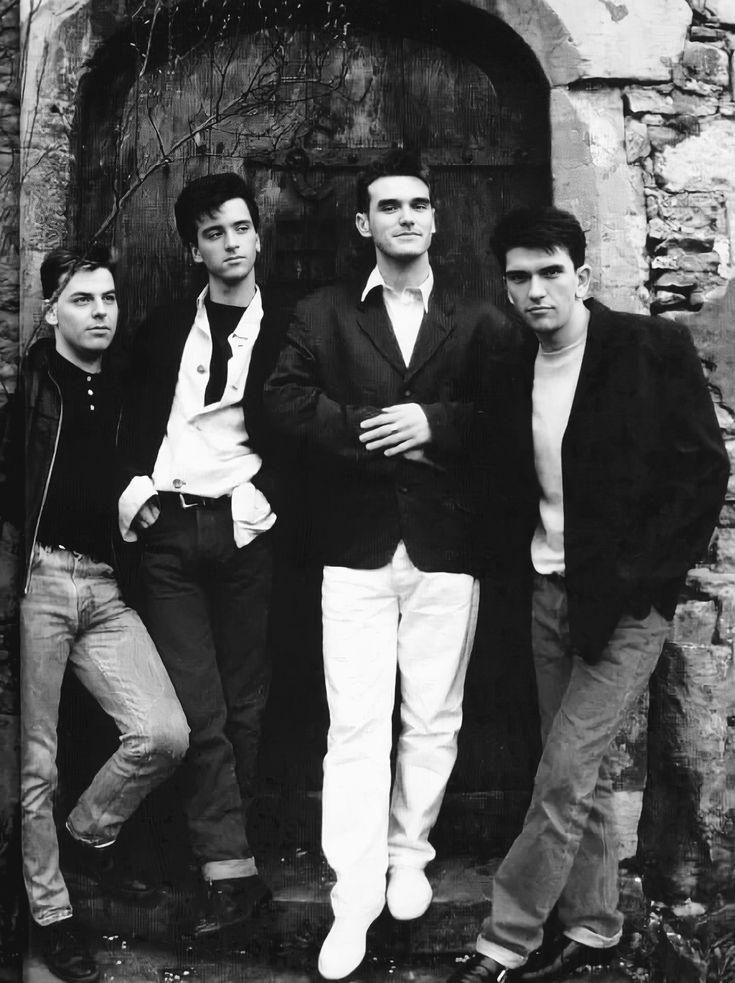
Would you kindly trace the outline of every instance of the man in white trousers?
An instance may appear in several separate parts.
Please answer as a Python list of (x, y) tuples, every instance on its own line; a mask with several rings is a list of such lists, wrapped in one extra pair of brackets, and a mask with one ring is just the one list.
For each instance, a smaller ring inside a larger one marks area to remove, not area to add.
[[(509, 327), (493, 305), (456, 294), (433, 275), (428, 252), (436, 226), (429, 176), (414, 155), (396, 150), (361, 173), (357, 188), (357, 231), (375, 246), (376, 267), (359, 282), (322, 289), (298, 305), (288, 338), (264, 396), (271, 424), (300, 457), (307, 473), (312, 536), (324, 570), (322, 595), (324, 664), (330, 723), (324, 770), (322, 845), (337, 878), (331, 897), (335, 919), (319, 955), (319, 970), (326, 979), (338, 979), (354, 971), (365, 955), (367, 929), (386, 904), (395, 919), (421, 917), (431, 902), (432, 890), (424, 870), (435, 854), (429, 840), (456, 757), (465, 675), (475, 629), (479, 573), (500, 566), (509, 523), (507, 470), (516, 442), (511, 434), (518, 378)], [(399, 677), (401, 726), (392, 794), (390, 759), (397, 672)]]

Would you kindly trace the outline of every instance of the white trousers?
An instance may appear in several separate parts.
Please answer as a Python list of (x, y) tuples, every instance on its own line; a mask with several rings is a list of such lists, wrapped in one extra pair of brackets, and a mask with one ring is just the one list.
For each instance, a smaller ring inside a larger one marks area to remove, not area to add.
[[(436, 820), (457, 753), (457, 736), (461, 724), (464, 681), (475, 630), (479, 592), (479, 583), (467, 574), (422, 572), (413, 565), (402, 542), (389, 564), (376, 570), (325, 567), (322, 592), (324, 667), (330, 718), (327, 753), (324, 763), (322, 847), (337, 880), (331, 896), (335, 916), (351, 915), (374, 919), (384, 906), (387, 867), (397, 865), (423, 868), (436, 855), (427, 838)], [(392, 798), (390, 759), (397, 670), (400, 682), (401, 725)]]

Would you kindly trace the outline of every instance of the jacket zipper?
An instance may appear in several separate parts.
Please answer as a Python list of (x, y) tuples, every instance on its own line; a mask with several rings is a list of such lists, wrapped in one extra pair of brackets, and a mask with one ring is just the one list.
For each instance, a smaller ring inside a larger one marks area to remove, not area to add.
[(50, 368), (47, 368), (47, 372), (50, 379), (57, 391), (59, 398), (59, 404), (60, 410), (53, 452), (45, 484), (43, 495), (33, 536), (28, 553), (28, 568), (23, 593), (27, 595), (30, 585), (32, 570), (32, 560), (43, 510), (46, 501), (58, 447), (63, 419), (64, 410), (61, 389), (52, 374)]
[[(112, 561), (113, 569), (117, 578), (121, 571), (121, 565), (119, 553), (116, 545), (117, 541), (113, 525), (110, 532), (110, 556)], [(115, 467), (118, 468), (119, 458), (119, 436), (121, 425), (123, 411), (122, 402), (121, 403), (117, 418), (114, 444), (115, 456)]]

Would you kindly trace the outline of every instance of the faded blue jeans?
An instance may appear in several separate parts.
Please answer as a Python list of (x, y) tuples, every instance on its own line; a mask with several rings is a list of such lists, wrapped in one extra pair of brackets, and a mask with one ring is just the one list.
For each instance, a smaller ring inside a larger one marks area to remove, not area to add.
[(544, 923), (555, 904), (564, 933), (577, 941), (601, 949), (618, 943), (624, 919), (618, 909), (618, 876), (616, 838), (608, 751), (630, 708), (645, 689), (658, 660), (670, 623), (653, 608), (642, 621), (626, 614), (620, 620), (598, 663), (593, 666), (570, 654), (566, 591), (562, 577), (536, 575), (533, 599), (532, 640), (541, 722), (543, 749), (524, 826), (498, 870), (494, 879), (492, 913), (483, 923), (476, 950), (510, 968), (518, 968), (542, 941)]
[(24, 877), (33, 918), (40, 925), (49, 925), (72, 914), (68, 892), (59, 868), (58, 844), (52, 809), (57, 780), (57, 724), (61, 686), (67, 663), (120, 730), (120, 745), (96, 775), (67, 818), (75, 837), (94, 846), (113, 844), (121, 827), (149, 792), (173, 771), (188, 747), (188, 727), (182, 709), (157, 652), (137, 614), (124, 604), (111, 566), (57, 547), (36, 546), (33, 553), (30, 590), (21, 603), (21, 790)]

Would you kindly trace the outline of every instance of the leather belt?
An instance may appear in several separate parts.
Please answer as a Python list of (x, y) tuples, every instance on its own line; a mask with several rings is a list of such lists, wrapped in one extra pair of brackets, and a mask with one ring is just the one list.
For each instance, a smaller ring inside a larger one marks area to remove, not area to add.
[(165, 491), (161, 491), (157, 493), (161, 504), (173, 505), (182, 509), (198, 508), (209, 509), (223, 509), (231, 507), (231, 500), (230, 496), (222, 496), (217, 498), (213, 498), (190, 494)]

